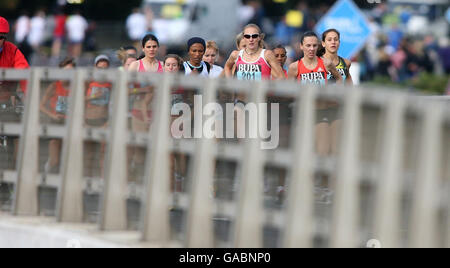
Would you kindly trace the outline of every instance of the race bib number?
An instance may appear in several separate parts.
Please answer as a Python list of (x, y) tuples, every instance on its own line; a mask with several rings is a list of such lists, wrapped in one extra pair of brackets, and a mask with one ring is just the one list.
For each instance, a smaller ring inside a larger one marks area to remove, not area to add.
[(99, 106), (104, 106), (108, 105), (110, 98), (110, 92), (109, 88), (101, 87), (93, 87), (91, 92), (91, 96), (93, 99), (92, 101), (91, 99), (91, 104)]
[[(340, 73), (343, 80), (343, 82), (345, 82), (347, 77), (344, 69), (338, 69), (336, 70)], [(336, 80), (334, 76), (330, 73), (332, 72), (328, 72), (327, 74), (327, 78), (329, 81), (332, 80)]]
[(62, 114), (66, 114), (68, 105), (68, 97), (62, 96), (58, 96), (56, 107), (56, 112)]

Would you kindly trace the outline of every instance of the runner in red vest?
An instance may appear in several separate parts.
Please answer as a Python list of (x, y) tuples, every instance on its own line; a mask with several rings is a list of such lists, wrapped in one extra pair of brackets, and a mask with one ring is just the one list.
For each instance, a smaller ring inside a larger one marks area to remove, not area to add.
[[(68, 98), (70, 94), (70, 81), (56, 81), (47, 88), (41, 100), (40, 107), (40, 111), (48, 116), (51, 120), (51, 124), (63, 124), (66, 117), (68, 106)], [(59, 164), (62, 143), (61, 139), (52, 139), (49, 143), (49, 159), (44, 168), (46, 174), (56, 171)], [(59, 65), (60, 68), (65, 69), (72, 69), (77, 67), (73, 58), (65, 58)]]
[(301, 84), (317, 84), (322, 86), (326, 85), (328, 81), (327, 77), (329, 72), (336, 77), (337, 84), (342, 82), (342, 78), (340, 74), (336, 69), (331, 60), (321, 58), (317, 56), (317, 52), (319, 47), (319, 39), (314, 32), (308, 32), (303, 35), (301, 39), (301, 43), (300, 47), (304, 54), (303, 58), (295, 62), (290, 65), (288, 73), (288, 77), (297, 79)]
[[(288, 73), (289, 78), (296, 79), (303, 85), (314, 84), (324, 86), (328, 84), (328, 73), (334, 76), (338, 84), (342, 84), (342, 77), (332, 60), (325, 58), (317, 57), (317, 53), (319, 46), (319, 37), (313, 32), (306, 32), (301, 39), (301, 48), (304, 53), (304, 57), (298, 61), (291, 64)], [(319, 155), (326, 156), (330, 154), (335, 135), (331, 132), (333, 123), (337, 121), (339, 115), (336, 102), (328, 101), (318, 101), (316, 104), (317, 115), (316, 128), (316, 150)]]

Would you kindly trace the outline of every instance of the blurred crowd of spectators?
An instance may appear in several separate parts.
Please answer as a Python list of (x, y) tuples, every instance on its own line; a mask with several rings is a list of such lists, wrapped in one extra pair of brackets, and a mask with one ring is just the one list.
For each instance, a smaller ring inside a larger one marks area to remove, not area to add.
[(75, 58), (79, 58), (83, 51), (91, 51), (95, 50), (94, 37), (95, 23), (88, 23), (79, 10), (75, 10), (67, 15), (63, 10), (63, 6), (57, 6), (52, 12), (48, 13), (43, 9), (39, 9), (30, 17), (29, 12), (23, 10), (13, 26), (14, 34), (14, 40), (29, 62), (33, 61), (31, 60), (33, 53), (40, 54), (43, 47), (51, 47), (50, 56), (56, 60), (60, 57), (62, 46), (67, 43), (68, 55)]
[[(448, 31), (441, 35), (426, 30), (419, 33), (411, 32), (411, 28), (420, 28), (419, 24), (411, 23), (413, 19), (410, 13), (406, 10), (392, 10), (385, 4), (377, 4), (370, 10), (364, 11), (374, 33), (360, 53), (350, 60), (360, 63), (361, 81), (371, 81), (377, 77), (386, 77), (395, 82), (402, 82), (410, 80), (425, 72), (440, 75), (450, 75), (450, 47)], [(59, 57), (63, 43), (67, 43), (69, 55), (77, 59), (82, 52), (80, 47), (83, 43), (83, 51), (95, 51), (95, 23), (87, 23), (80, 13), (68, 14), (62, 13), (60, 9), (56, 8), (48, 15), (39, 9), (31, 18), (25, 13), (15, 22), (15, 40), (29, 61), (32, 53), (40, 50), (41, 46), (51, 47), (51, 54), (55, 59)], [(251, 23), (259, 24), (267, 35), (266, 42), (269, 48), (273, 47), (279, 44), (286, 46), (288, 53), (287, 65), (301, 57), (299, 43), (301, 34), (307, 31), (313, 30), (318, 21), (327, 13), (331, 6), (324, 4), (308, 5), (307, 1), (301, 1), (292, 9), (288, 10), (278, 17), (268, 16), (268, 11), (262, 1), (256, 0), (243, 0), (243, 4), (238, 11), (241, 26)], [(128, 18), (126, 25), (130, 39), (138, 49), (141, 35), (151, 27), (151, 19), (146, 12), (140, 12), (137, 8)], [(223, 51), (219, 62), (224, 61), (228, 51)]]

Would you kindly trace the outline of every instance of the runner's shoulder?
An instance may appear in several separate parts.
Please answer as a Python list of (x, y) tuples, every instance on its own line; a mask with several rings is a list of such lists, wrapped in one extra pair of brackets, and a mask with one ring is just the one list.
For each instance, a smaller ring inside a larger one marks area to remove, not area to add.
[(139, 61), (135, 61), (131, 63), (129, 67), (129, 71), (138, 71), (139, 65)]
[(237, 59), (239, 55), (240, 51), (239, 50), (235, 50), (230, 54), (230, 58)]
[(298, 60), (294, 62), (289, 65), (289, 70), (294, 70), (298, 69), (298, 65), (300, 60)]

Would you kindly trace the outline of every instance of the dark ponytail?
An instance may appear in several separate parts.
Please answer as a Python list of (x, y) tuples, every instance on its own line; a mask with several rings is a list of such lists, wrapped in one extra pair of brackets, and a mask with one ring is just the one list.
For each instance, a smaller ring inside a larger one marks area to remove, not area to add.
[(319, 57), (323, 57), (325, 55), (326, 51), (325, 47), (321, 44), (320, 43), (317, 51), (317, 56)]

